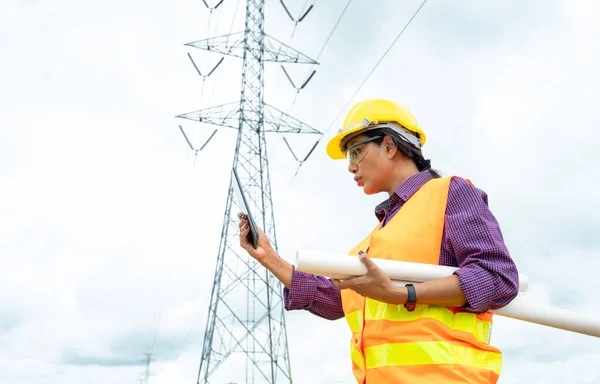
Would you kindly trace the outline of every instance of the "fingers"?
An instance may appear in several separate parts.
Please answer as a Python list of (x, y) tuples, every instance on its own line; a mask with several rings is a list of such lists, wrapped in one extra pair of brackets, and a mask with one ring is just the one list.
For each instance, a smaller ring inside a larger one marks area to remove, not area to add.
[(242, 220), (239, 225), (240, 229), (240, 244), (243, 248), (247, 248), (248, 242), (247, 236), (250, 230), (247, 220)]
[[(247, 236), (251, 230), (251, 229), (250, 225), (248, 221), (245, 221), (240, 224), (240, 236), (243, 236), (245, 240), (246, 239), (247, 239), (246, 235)], [(261, 231), (260, 233), (262, 233)]]
[[(249, 226), (249, 221), (247, 215), (244, 214), (240, 212), (239, 214), (238, 212), (238, 217), (240, 220), (239, 224), (240, 230), (244, 225)], [(262, 233), (262, 229), (259, 227), (257, 227), (258, 232), (261, 233)]]
[(237, 215), (240, 220), (238, 225), (241, 231), (242, 230), (243, 230), (249, 226), (249, 222), (247, 216), (241, 212)]
[(368, 271), (375, 269), (378, 269), (377, 265), (368, 257), (368, 254), (361, 251), (359, 251), (359, 260), (366, 266)]
[(240, 234), (240, 246), (245, 249), (246, 249), (248, 244), (247, 233), (247, 229), (246, 231), (242, 231)]
[(361, 284), (365, 284), (365, 280), (363, 276), (359, 276), (344, 280), (343, 281), (338, 279), (330, 279), (340, 290), (345, 289), (353, 289), (361, 285)]
[[(250, 231), (250, 224), (247, 215), (243, 213), (239, 212), (237, 215), (240, 220), (238, 225), (240, 230), (240, 245), (247, 250), (250, 243), (247, 239), (247, 236)], [(266, 236), (262, 229), (257, 226), (256, 228), (258, 232), (259, 242), (261, 238)]]

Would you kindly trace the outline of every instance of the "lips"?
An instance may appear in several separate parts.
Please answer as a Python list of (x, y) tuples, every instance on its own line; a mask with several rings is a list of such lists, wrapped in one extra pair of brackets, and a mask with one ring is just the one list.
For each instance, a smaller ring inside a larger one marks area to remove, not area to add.
[(360, 186), (362, 185), (362, 177), (356, 176), (355, 175), (354, 179), (356, 183)]

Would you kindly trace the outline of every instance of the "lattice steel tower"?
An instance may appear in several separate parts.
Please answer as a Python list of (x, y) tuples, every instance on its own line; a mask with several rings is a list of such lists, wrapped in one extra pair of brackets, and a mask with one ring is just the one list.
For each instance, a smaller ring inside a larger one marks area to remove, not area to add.
[[(232, 195), (232, 186), (230, 182), (212, 291), (197, 382), (232, 383), (292, 383), (281, 283), (239, 247), (238, 211), (231, 206), (237, 203)], [(264, 103), (264, 62), (317, 64), (316, 62), (264, 33), (264, 0), (246, 0), (245, 31), (193, 42), (185, 45), (243, 59), (240, 101), (208, 108), (176, 116), (185, 119), (232, 128), (238, 130), (233, 166), (241, 178), (257, 224), (262, 227), (276, 250), (277, 246), (265, 132), (321, 134), (320, 132)]]

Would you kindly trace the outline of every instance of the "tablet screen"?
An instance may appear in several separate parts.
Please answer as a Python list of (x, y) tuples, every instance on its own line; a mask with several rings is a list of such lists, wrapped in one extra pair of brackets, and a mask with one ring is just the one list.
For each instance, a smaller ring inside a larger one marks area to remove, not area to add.
[(250, 228), (248, 235), (248, 240), (253, 246), (255, 248), (257, 247), (258, 237), (258, 232), (249, 207), (248, 202), (243, 192), (241, 183), (239, 177), (235, 168), (232, 169), (233, 178), (232, 182), (234, 194), (235, 199), (239, 208), (241, 212), (247, 216), (249, 222)]

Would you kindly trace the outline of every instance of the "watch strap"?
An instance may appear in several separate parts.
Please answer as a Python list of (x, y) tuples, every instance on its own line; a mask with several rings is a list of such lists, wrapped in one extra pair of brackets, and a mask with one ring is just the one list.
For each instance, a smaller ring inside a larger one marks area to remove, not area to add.
[(408, 294), (406, 304), (405, 302), (404, 306), (409, 312), (415, 311), (414, 310), (416, 306), (416, 291), (414, 285), (409, 283), (404, 286), (408, 289), (407, 290)]

